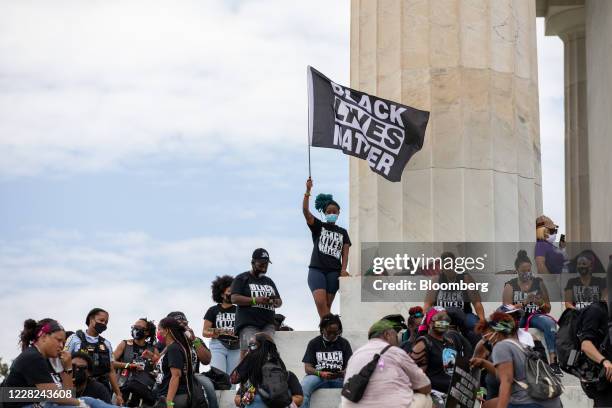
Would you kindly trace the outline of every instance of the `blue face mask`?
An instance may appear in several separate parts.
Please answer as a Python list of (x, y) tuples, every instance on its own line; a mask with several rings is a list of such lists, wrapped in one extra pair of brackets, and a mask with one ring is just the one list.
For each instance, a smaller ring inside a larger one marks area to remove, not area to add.
[(325, 214), (325, 218), (327, 222), (331, 223), (335, 223), (337, 221), (338, 215), (339, 214)]

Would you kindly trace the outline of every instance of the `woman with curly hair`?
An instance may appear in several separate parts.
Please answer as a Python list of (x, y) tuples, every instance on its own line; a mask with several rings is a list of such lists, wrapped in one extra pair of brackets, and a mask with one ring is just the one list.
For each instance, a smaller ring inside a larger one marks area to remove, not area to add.
[(320, 318), (330, 313), (332, 303), (339, 288), (339, 276), (348, 276), (347, 269), (349, 250), (351, 243), (348, 233), (344, 228), (337, 226), (336, 222), (340, 212), (340, 206), (333, 198), (331, 194), (318, 194), (315, 201), (315, 208), (323, 215), (325, 222), (321, 221), (309, 211), (309, 200), (313, 183), (311, 178), (307, 178), (306, 189), (303, 200), (303, 214), (311, 232), (314, 245), (309, 266), (308, 284), (313, 296), (317, 309)]
[(209, 308), (204, 317), (203, 336), (211, 339), (210, 344), (211, 354), (212, 352), (211, 366), (230, 374), (237, 365), (240, 360), (240, 350), (238, 337), (235, 336), (235, 322), (236, 306), (231, 303), (231, 286), (233, 282), (233, 277), (226, 275), (224, 276), (219, 276), (213, 281), (211, 286), (212, 292), (212, 298), (216, 305)]

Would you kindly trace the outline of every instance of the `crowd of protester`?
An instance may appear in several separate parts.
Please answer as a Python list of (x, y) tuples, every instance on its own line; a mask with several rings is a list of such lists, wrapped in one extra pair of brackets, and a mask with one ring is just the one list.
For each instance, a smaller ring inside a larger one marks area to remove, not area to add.
[[(481, 369), (478, 398), (483, 407), (542, 408), (561, 407), (559, 379), (564, 371), (578, 377), (587, 396), (593, 400), (596, 407), (612, 406), (612, 348), (610, 344), (606, 281), (592, 275), (599, 261), (591, 251), (582, 252), (573, 262), (577, 276), (568, 281), (563, 293), (566, 311), (558, 323), (550, 314), (550, 297), (544, 281), (535, 274), (558, 273), (567, 265), (563, 250), (553, 244), (557, 228), (548, 217), (538, 217), (535, 267), (525, 251), (518, 252), (514, 265), (516, 275), (505, 283), (499, 308), (487, 317), (477, 291), (443, 290), (427, 292), (423, 305), (411, 307), (407, 316), (389, 315), (370, 325), (366, 344), (355, 350), (344, 336), (341, 317), (330, 312), (340, 276), (345, 276), (350, 242), (347, 231), (335, 224), (341, 207), (330, 195), (317, 195), (315, 206), (326, 220), (320, 220), (308, 210), (312, 182), (309, 178), (302, 210), (314, 241), (307, 280), (320, 318), (319, 335), (308, 341), (302, 360), (304, 369), (302, 373), (289, 371), (274, 341), (275, 331), (286, 330), (275, 311), (284, 304), (277, 286), (267, 274), (271, 260), (268, 251), (260, 247), (253, 252), (250, 270), (235, 276), (219, 276), (211, 283), (213, 305), (204, 314), (201, 334), (209, 343), (196, 335), (184, 313), (173, 310), (157, 323), (144, 317), (135, 320), (130, 330), (131, 338), (120, 341), (116, 348), (102, 336), (111, 321), (108, 311), (96, 307), (86, 314), (83, 329), (68, 333), (55, 319), (26, 320), (20, 336), (21, 354), (14, 359), (2, 387), (35, 387), (42, 390), (75, 389), (74, 398), (55, 398), (43, 403), (46, 408), (67, 405), (96, 408), (119, 407), (218, 408), (217, 390), (234, 390), (236, 407), (308, 407), (318, 389), (342, 389), (342, 407), (399, 407), (422, 408), (445, 406), (457, 364), (466, 361), (471, 369)], [(439, 282), (474, 282), (472, 276), (444, 269), (434, 278)], [(530, 375), (533, 367), (549, 381), (545, 392), (535, 386)], [(35, 407), (32, 402), (11, 401), (5, 404), (8, 408)], [(529, 327), (542, 331), (543, 343), (531, 335)], [(443, 253), (441, 259), (454, 258), (453, 253)]]

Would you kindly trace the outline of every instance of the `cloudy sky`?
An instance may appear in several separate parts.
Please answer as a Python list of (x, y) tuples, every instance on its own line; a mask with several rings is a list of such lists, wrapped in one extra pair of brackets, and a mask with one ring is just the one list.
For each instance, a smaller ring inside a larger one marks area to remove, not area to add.
[[(114, 343), (128, 336), (131, 323), (143, 315), (157, 320), (172, 309), (183, 309), (199, 331), (204, 310), (211, 305), (209, 284), (214, 275), (238, 273), (248, 269), (251, 251), (260, 245), (268, 249), (274, 262), (269, 271), (284, 298), (292, 298), (281, 311), (296, 329), (312, 328), (317, 320), (305, 279), (311, 243), (299, 209), (307, 171), (305, 66), (310, 64), (340, 83), (349, 84), (349, 1), (223, 1), (143, 2), (96, 1), (0, 2), (0, 308), (0, 356), (11, 360), (17, 353), (16, 339), (24, 318), (54, 316), (70, 329), (81, 328), (86, 311), (95, 305), (107, 308), (112, 316), (108, 336)], [(563, 74), (562, 43), (556, 38), (546, 38), (538, 21), (541, 131), (543, 159), (545, 211), (563, 226)], [(333, 192), (342, 204), (348, 201), (348, 159), (335, 151), (313, 150), (313, 175), (316, 191)]]

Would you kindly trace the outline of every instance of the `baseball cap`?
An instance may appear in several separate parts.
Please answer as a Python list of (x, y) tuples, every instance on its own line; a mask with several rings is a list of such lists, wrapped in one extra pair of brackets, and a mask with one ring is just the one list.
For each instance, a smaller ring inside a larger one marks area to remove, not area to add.
[(387, 330), (394, 329), (392, 330), (398, 331), (396, 323), (389, 320), (381, 319), (373, 324), (368, 331), (368, 339), (380, 334)]
[(391, 314), (393, 315), (388, 315), (383, 317), (382, 320), (386, 320), (390, 321), (395, 324), (394, 329), (399, 332), (403, 329), (407, 329), (407, 325), (405, 323), (404, 317), (400, 314)]
[(252, 255), (252, 259), (255, 260), (264, 260), (270, 263), (272, 263), (270, 259), (268, 251), (263, 248), (258, 248), (256, 249), (255, 249)]
[(168, 314), (167, 317), (169, 317), (173, 318), (178, 321), (183, 321), (187, 322), (188, 320), (183, 312), (177, 311), (173, 311)]

